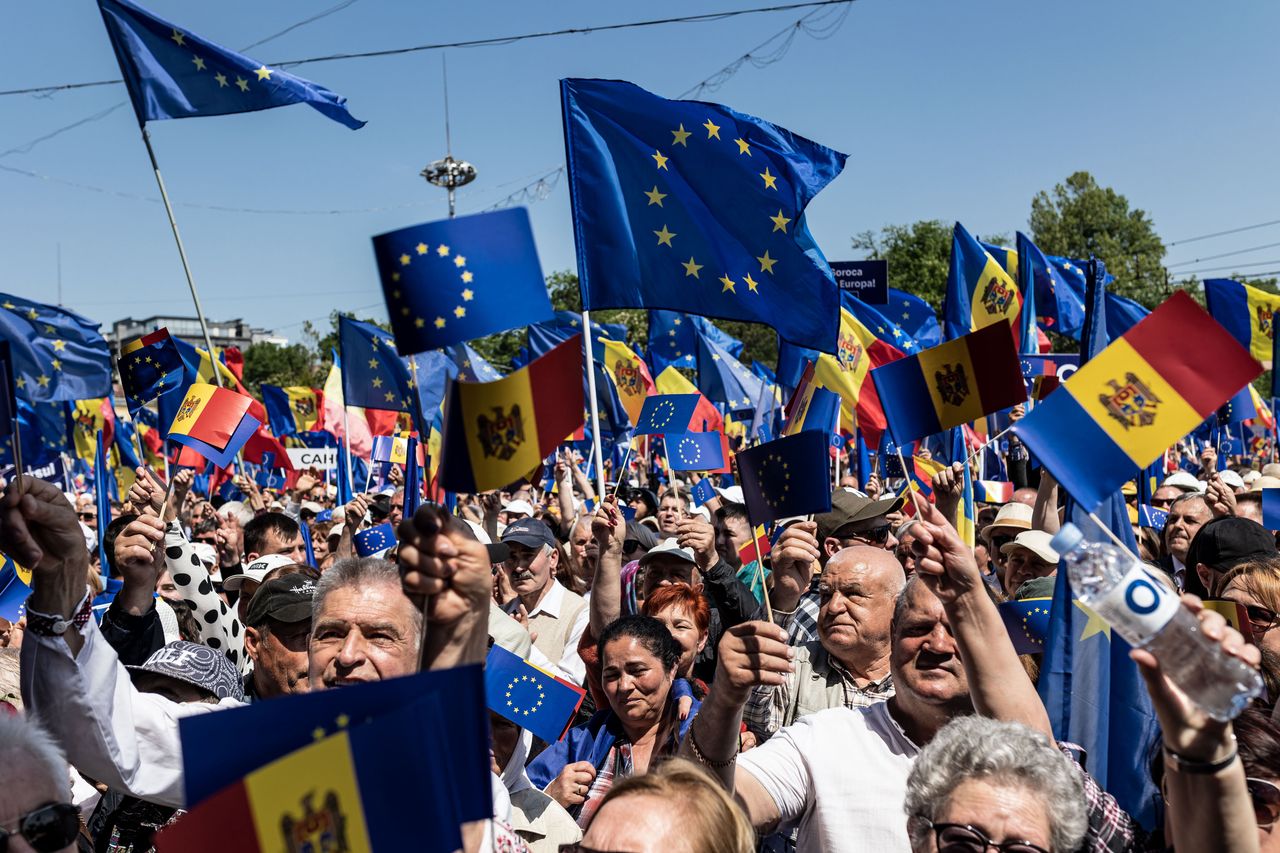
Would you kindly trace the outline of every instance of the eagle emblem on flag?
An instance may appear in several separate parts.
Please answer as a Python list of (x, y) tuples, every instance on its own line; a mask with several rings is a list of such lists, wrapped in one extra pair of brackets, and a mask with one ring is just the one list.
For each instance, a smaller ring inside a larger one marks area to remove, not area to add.
[(303, 853), (307, 851), (332, 851), (338, 853), (351, 850), (346, 834), (346, 818), (340, 810), (337, 793), (331, 790), (325, 796), (322, 808), (317, 810), (313, 803), (313, 793), (302, 798), (303, 814), (300, 820), (287, 812), (280, 821), (285, 843), (284, 849), (290, 853)]
[(961, 406), (970, 392), (969, 385), (965, 369), (962, 363), (944, 364), (941, 369), (934, 372), (935, 386), (943, 402), (952, 406)]
[(856, 371), (864, 353), (864, 349), (855, 336), (848, 334), (839, 334), (837, 345), (837, 357), (843, 369), (850, 371)]
[(1099, 393), (1099, 400), (1110, 416), (1116, 420), (1127, 430), (1132, 427), (1149, 426), (1154, 422), (1157, 408), (1161, 401), (1148, 385), (1131, 372), (1126, 372), (1123, 386), (1115, 379), (1109, 379), (1110, 393)]
[(1273, 337), (1273, 319), (1274, 311), (1269, 305), (1258, 305), (1255, 310), (1255, 314), (1258, 327), (1263, 334), (1269, 337)]
[(1015, 298), (1015, 291), (1005, 280), (998, 276), (992, 276), (986, 281), (980, 301), (989, 315), (1004, 316)]
[(640, 391), (640, 374), (637, 368), (629, 365), (619, 358), (615, 363), (614, 372), (618, 391), (632, 397)]
[(493, 457), (505, 461), (511, 458), (525, 439), (524, 427), (519, 405), (514, 405), (507, 414), (501, 406), (493, 406), (494, 417), (490, 418), (482, 414), (477, 417), (477, 432), (485, 457)]
[(200, 397), (196, 395), (192, 394), (185, 399), (177, 413), (174, 421), (182, 421), (194, 417), (197, 408), (200, 402)]

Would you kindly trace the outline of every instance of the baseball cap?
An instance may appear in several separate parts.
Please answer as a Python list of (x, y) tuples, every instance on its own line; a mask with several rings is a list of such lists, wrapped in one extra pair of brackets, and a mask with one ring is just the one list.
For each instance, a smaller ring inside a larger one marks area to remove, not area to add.
[(692, 563), (696, 563), (692, 550), (678, 546), (677, 539), (673, 537), (664, 540), (653, 547), (645, 554), (639, 558), (639, 566), (644, 566), (655, 557), (662, 555), (669, 555)]
[(223, 653), (201, 644), (179, 640), (164, 646), (152, 653), (142, 665), (125, 667), (132, 673), (151, 672), (188, 683), (210, 693), (219, 700), (227, 698), (243, 700), (243, 684), (236, 668)]
[(1001, 553), (1008, 555), (1018, 548), (1029, 550), (1045, 562), (1057, 564), (1061, 555), (1050, 546), (1052, 535), (1044, 531), (1038, 530), (1025, 530), (1017, 534), (1012, 542), (1008, 542), (1001, 546)]
[(320, 504), (313, 501), (303, 501), (300, 505), (300, 510), (309, 512), (313, 514), (318, 514), (323, 511), (323, 507)]
[(896, 496), (875, 500), (863, 493), (849, 488), (833, 490), (831, 500), (832, 507), (830, 511), (815, 516), (817, 527), (817, 537), (820, 543), (826, 538), (833, 536), (842, 528), (853, 523), (873, 519), (887, 514), (901, 508), (905, 501), (905, 496)]
[(515, 542), (530, 548), (540, 548), (545, 545), (555, 548), (557, 541), (551, 529), (541, 520), (530, 518), (523, 518), (512, 522), (503, 529), (499, 542), (487, 546), (491, 562), (501, 562), (511, 554), (507, 543)]
[(634, 519), (626, 522), (625, 528), (624, 549), (626, 541), (634, 540), (639, 546), (647, 551), (652, 549), (659, 544), (659, 539), (653, 529), (642, 522), (636, 522)]
[(1015, 536), (1018, 532), (1030, 530), (1033, 511), (1031, 507), (1021, 503), (1010, 503), (1002, 506), (993, 522), (982, 529), (981, 536), (985, 539), (989, 539), (991, 535), (999, 531), (1013, 532)]
[(1205, 491), (1205, 484), (1186, 471), (1178, 470), (1166, 477), (1161, 483), (1161, 487), (1168, 486), (1172, 486), (1180, 489), (1186, 492), (1201, 492)]
[(1245, 485), (1244, 481), (1239, 473), (1229, 469), (1218, 472), (1222, 482), (1233, 489), (1243, 489)]
[(223, 585), (224, 589), (232, 591), (238, 590), (247, 579), (261, 583), (263, 579), (269, 572), (278, 567), (288, 565), (293, 565), (295, 561), (285, 555), (273, 554), (260, 556), (246, 566), (242, 572), (230, 575), (225, 578)]
[(311, 618), (313, 597), (316, 589), (316, 582), (306, 575), (299, 573), (275, 578), (263, 584), (256, 592), (245, 616), (245, 624), (249, 627), (260, 627), (268, 618), (285, 623), (297, 623)]
[(1211, 520), (1203, 525), (1192, 540), (1185, 563), (1190, 570), (1200, 563), (1218, 571), (1225, 571), (1251, 559), (1274, 557), (1279, 556), (1273, 535), (1259, 524), (1249, 519), (1236, 517), (1226, 517)]
[(723, 488), (715, 487), (715, 491), (725, 503), (732, 503), (745, 505), (745, 497), (741, 486), (735, 485)]
[(511, 514), (522, 514), (526, 516), (533, 516), (534, 509), (530, 503), (522, 499), (516, 499), (502, 506), (501, 511)]

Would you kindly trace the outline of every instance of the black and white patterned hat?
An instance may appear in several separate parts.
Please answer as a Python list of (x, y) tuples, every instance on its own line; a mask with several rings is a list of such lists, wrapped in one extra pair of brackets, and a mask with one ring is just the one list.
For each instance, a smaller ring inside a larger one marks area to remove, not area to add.
[(151, 672), (186, 682), (211, 693), (220, 700), (228, 697), (243, 701), (243, 684), (235, 667), (223, 653), (201, 644), (179, 640), (168, 644), (157, 650), (140, 666), (126, 667), (133, 672)]

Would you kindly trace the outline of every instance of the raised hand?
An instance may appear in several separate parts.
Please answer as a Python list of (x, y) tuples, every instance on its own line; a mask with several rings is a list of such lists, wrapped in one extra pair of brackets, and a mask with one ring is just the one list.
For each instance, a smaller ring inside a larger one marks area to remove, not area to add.
[(913, 528), (916, 537), (911, 547), (917, 559), (916, 571), (944, 605), (954, 602), (959, 596), (975, 589), (981, 590), (984, 582), (972, 550), (965, 544), (956, 531), (933, 505), (922, 501), (919, 521)]
[(715, 545), (715, 528), (699, 516), (681, 519), (677, 525), (677, 542), (680, 547), (689, 549), (693, 552), (698, 569), (704, 572), (717, 563), (718, 557)]
[(792, 660), (794, 649), (788, 645), (785, 629), (768, 622), (752, 621), (738, 624), (727, 630), (718, 647), (717, 671), (713, 690), (740, 705), (745, 704), (752, 688), (759, 685), (781, 685), (794, 667)]
[(789, 612), (794, 610), (800, 598), (808, 589), (822, 554), (816, 537), (817, 523), (812, 521), (801, 521), (790, 525), (785, 529), (774, 546), (771, 555), (774, 584), (770, 594), (772, 603), (775, 609)]

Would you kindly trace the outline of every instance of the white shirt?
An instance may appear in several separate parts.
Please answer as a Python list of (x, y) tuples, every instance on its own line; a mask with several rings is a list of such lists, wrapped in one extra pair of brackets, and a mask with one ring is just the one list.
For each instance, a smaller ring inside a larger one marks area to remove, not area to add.
[[(549, 661), (557, 674), (576, 684), (581, 685), (585, 682), (586, 670), (578, 652), (578, 643), (589, 622), (589, 606), (583, 606), (579, 612), (569, 630), (560, 659)], [(559, 619), (565, 604), (565, 597), (571, 592), (557, 581), (553, 579), (546, 593), (528, 614), (530, 619), (539, 615), (544, 615)], [(515, 599), (509, 607), (513, 610), (519, 607), (519, 599)], [(530, 659), (536, 664), (543, 665), (531, 655)], [(533, 649), (538, 649), (536, 640)], [(549, 659), (543, 654), (543, 660)]]
[(782, 729), (764, 744), (739, 756), (736, 771), (750, 773), (773, 799), (781, 816), (779, 829), (785, 831), (798, 824), (797, 851), (911, 853), (903, 808), (907, 778), (919, 750), (890, 716), (887, 701), (860, 708), (833, 708), (800, 718), (792, 725)]

